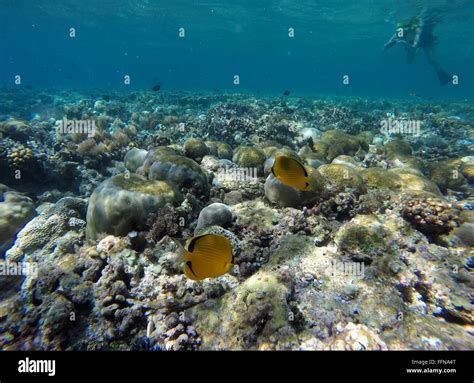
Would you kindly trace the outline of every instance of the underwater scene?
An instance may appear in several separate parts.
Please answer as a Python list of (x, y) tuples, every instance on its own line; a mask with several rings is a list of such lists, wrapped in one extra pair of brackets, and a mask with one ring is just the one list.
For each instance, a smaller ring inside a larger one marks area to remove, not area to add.
[(474, 350), (474, 71), (474, 1), (470, 0), (43, 0), (0, 0), (0, 351), (140, 350), (145, 351), (261, 350)]

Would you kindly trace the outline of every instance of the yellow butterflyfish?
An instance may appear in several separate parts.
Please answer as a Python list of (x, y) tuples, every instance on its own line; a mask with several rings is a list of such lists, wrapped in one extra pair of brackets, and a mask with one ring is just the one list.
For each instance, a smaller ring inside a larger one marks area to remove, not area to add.
[(185, 247), (184, 260), (184, 273), (189, 279), (196, 280), (202, 280), (208, 278), (212, 278), (220, 276), (228, 272), (233, 265), (234, 259), (232, 252), (232, 247), (228, 238), (222, 235), (214, 234), (204, 234), (199, 236), (193, 237), (187, 240)]
[(308, 172), (303, 164), (297, 160), (287, 156), (282, 155), (277, 157), (276, 156), (274, 163), (272, 167), (272, 173), (279, 181), (288, 186), (290, 186), (303, 191), (311, 191), (312, 189), (310, 184), (310, 180)]

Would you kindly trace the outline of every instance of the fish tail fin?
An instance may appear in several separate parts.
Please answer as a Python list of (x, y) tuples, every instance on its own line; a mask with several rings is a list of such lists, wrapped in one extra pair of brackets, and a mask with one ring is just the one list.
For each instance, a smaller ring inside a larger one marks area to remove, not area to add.
[(234, 263), (228, 263), (227, 265), (226, 263), (225, 269), (225, 273), (228, 273), (234, 265)]

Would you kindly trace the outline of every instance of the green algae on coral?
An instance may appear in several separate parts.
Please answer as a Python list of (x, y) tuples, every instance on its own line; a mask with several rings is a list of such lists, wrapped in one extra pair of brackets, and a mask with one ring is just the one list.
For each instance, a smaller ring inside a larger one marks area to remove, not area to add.
[(380, 223), (374, 215), (359, 215), (353, 219), (353, 220), (342, 225), (335, 237), (334, 240), (337, 245), (342, 251), (350, 253), (353, 258), (363, 260), (371, 260), (374, 255), (378, 252), (385, 249), (385, 245), (384, 241), (385, 231)]
[(200, 160), (206, 155), (209, 153), (209, 149), (203, 141), (199, 139), (195, 138), (190, 138), (185, 142), (184, 147), (185, 155), (190, 158), (196, 161), (196, 160)]
[(330, 130), (323, 133), (320, 140), (313, 144), (313, 149), (321, 159), (331, 161), (339, 155), (347, 155), (354, 156), (360, 149), (365, 150), (369, 148), (364, 138), (352, 135), (336, 130)]
[(393, 173), (389, 173), (386, 169), (373, 167), (366, 169), (361, 172), (362, 178), (365, 184), (368, 189), (375, 189), (381, 191), (395, 192), (399, 191), (402, 185), (401, 179), (398, 175)]
[(412, 149), (410, 144), (406, 141), (398, 139), (395, 139), (388, 142), (388, 143), (384, 145), (384, 148), (389, 158), (392, 158), (398, 155), (406, 156), (410, 156), (412, 153)]
[(264, 163), (266, 159), (265, 153), (260, 149), (256, 147), (247, 146), (245, 147), (240, 147), (235, 150), (233, 157), (233, 161), (237, 163), (240, 167), (247, 168), (256, 168), (259, 175), (263, 174), (263, 169)]
[(147, 180), (141, 176), (135, 174), (131, 174), (126, 176), (122, 175), (117, 176), (112, 179), (112, 183), (119, 188), (132, 192), (154, 195), (161, 196), (165, 196), (174, 199), (178, 197), (178, 191), (169, 184), (163, 181), (153, 180)]
[(343, 191), (347, 189), (352, 189), (358, 193), (363, 193), (365, 190), (365, 185), (362, 178), (357, 171), (350, 167), (345, 165), (339, 164), (328, 164), (324, 165), (321, 165), (318, 169), (324, 179), (326, 183), (338, 191)]
[(205, 143), (206, 145), (209, 149), (210, 154), (215, 156), (220, 159), (232, 159), (233, 153), (232, 147), (227, 143), (220, 141), (206, 141)]

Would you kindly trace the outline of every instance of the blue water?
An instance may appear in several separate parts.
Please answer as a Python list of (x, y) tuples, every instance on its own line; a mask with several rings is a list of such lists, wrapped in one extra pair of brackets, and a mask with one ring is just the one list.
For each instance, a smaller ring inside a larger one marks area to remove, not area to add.
[[(287, 89), (294, 95), (347, 95), (403, 98), (415, 93), (422, 97), (441, 99), (472, 99), (474, 95), (474, 78), (472, 72), (474, 58), (472, 26), (474, 21), (474, 2), (470, 0), (447, 1), (391, 0), (289, 0), (278, 1), (246, 0), (106, 0), (102, 1), (88, 0), (0, 0), (0, 87), (14, 86), (14, 75), (21, 74), (22, 84), (35, 87), (123, 89), (147, 89), (159, 82), (164, 90), (206, 91), (217, 89), (245, 93), (278, 94)], [(413, 64), (407, 64), (402, 47), (398, 46), (383, 52), (383, 46), (393, 33), (397, 22), (420, 13), (425, 7), (441, 16), (435, 32), (439, 41), (435, 55), (446, 70), (459, 76), (459, 85), (440, 86), (432, 68), (420, 51)], [(350, 85), (342, 85), (342, 75), (350, 75)], [(124, 85), (124, 75), (131, 75), (131, 85)], [(240, 75), (240, 85), (234, 85), (234, 75)], [(184, 28), (185, 38), (179, 38), (179, 28)], [(294, 38), (288, 36), (288, 28), (294, 28)], [(75, 28), (76, 36), (70, 38), (70, 28)]]

